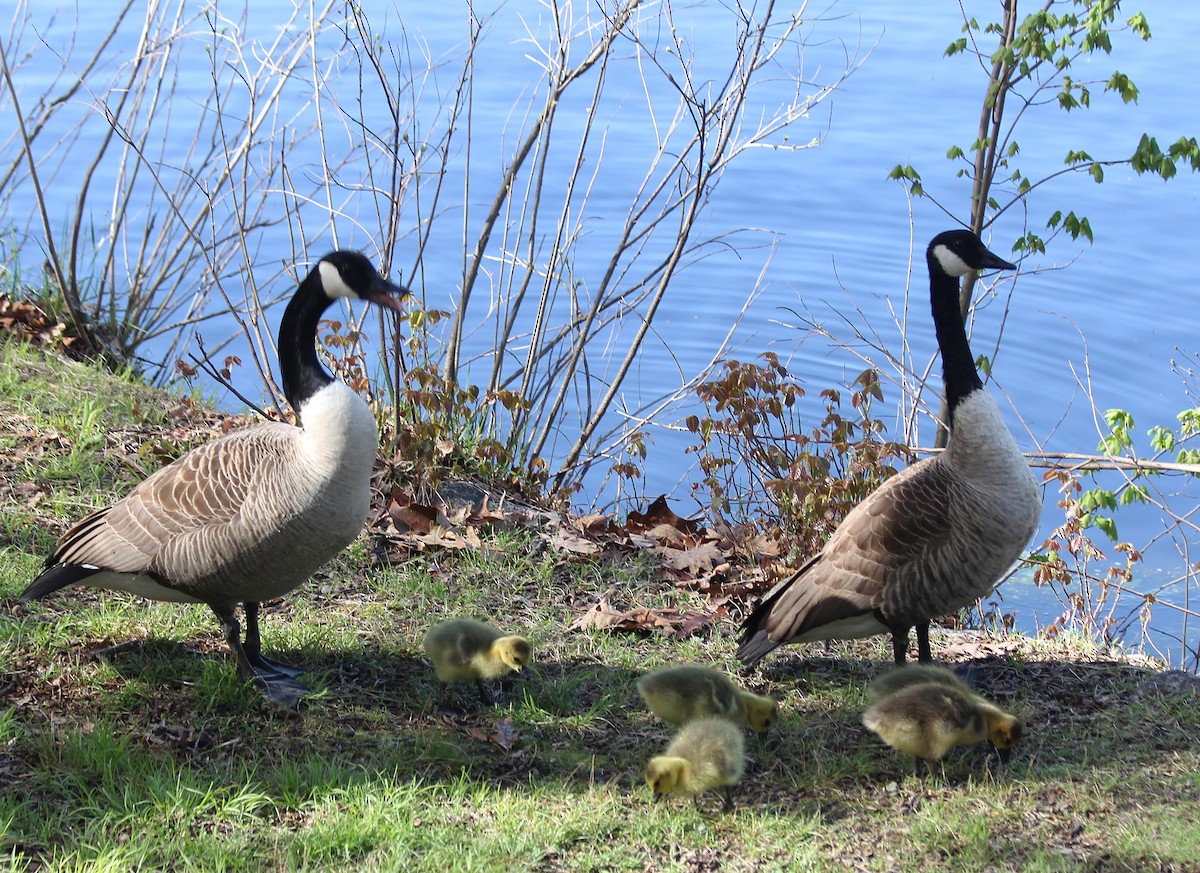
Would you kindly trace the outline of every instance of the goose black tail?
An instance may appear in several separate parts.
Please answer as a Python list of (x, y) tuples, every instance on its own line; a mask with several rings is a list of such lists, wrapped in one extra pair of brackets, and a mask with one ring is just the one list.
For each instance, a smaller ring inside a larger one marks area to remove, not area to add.
[(18, 598), (18, 602), (26, 602), (42, 598), (60, 589), (76, 583), (100, 571), (100, 568), (87, 565), (59, 564), (48, 568), (33, 581)]

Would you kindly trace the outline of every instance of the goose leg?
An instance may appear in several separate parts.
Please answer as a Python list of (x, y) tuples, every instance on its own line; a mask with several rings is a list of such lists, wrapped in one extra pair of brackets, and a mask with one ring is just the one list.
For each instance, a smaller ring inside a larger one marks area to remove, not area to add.
[(270, 672), (289, 678), (295, 678), (303, 674), (306, 670), (267, 658), (261, 654), (261, 642), (258, 618), (261, 605), (257, 602), (247, 601), (243, 606), (246, 618), (246, 632), (244, 646), (247, 657), (251, 664), (259, 670)]
[[(892, 629), (892, 639), (893, 645), (894, 661), (897, 666), (901, 666), (906, 663), (909, 631), (909, 627), (897, 628)], [(918, 640), (920, 640), (920, 630), (918, 627)]]
[(482, 704), (486, 706), (491, 706), (494, 702), (494, 698), (492, 694), (485, 685), (482, 679), (477, 678), (476, 682)]
[(919, 623), (916, 627), (916, 633), (918, 645), (918, 659), (919, 663), (933, 663), (929, 640), (929, 633), (930, 623), (926, 621)]
[(300, 699), (308, 693), (308, 689), (293, 678), (269, 669), (258, 667), (251, 661), (241, 641), (241, 629), (233, 608), (223, 609), (210, 605), (220, 622), (227, 643), (235, 657), (239, 677), (246, 681), (252, 682), (262, 695), (272, 701), (287, 707), (295, 707)]

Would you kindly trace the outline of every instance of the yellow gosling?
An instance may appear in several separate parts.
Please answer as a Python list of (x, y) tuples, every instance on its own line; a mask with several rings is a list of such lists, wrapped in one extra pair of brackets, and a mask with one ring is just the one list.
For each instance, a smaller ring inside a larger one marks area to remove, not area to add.
[(946, 668), (930, 664), (917, 663), (896, 667), (870, 681), (867, 690), (868, 696), (874, 703), (912, 685), (931, 683), (954, 687), (967, 693), (977, 696), (972, 688), (952, 671)]
[(745, 763), (743, 732), (728, 720), (713, 716), (692, 721), (683, 727), (662, 755), (650, 759), (646, 771), (646, 782), (659, 800), (670, 794), (677, 794), (697, 800), (703, 792), (720, 788), (724, 797), (723, 811), (729, 812), (734, 806), (733, 789), (744, 773)]
[(868, 687), (868, 695), (872, 701), (877, 702), (914, 685), (934, 684), (955, 689), (972, 698), (987, 723), (987, 738), (999, 752), (1002, 760), (1006, 760), (1022, 735), (1022, 724), (1017, 718), (1005, 712), (982, 696), (968, 683), (949, 669), (934, 665), (917, 663), (895, 668), (873, 680)]
[(913, 756), (919, 769), (922, 761), (928, 770), (932, 762), (941, 761), (954, 746), (975, 744), (990, 738), (1004, 757), (1019, 740), (1023, 731), (1020, 721), (978, 696), (954, 686), (934, 682), (908, 686), (888, 696), (869, 707), (863, 714), (862, 723), (892, 747)]
[(756, 733), (765, 736), (778, 721), (778, 704), (772, 698), (743, 690), (720, 671), (693, 665), (681, 665), (661, 669), (645, 675), (638, 680), (637, 689), (650, 711), (663, 720), (677, 727), (681, 727), (698, 718), (715, 716), (727, 719), (742, 727), (748, 727)]
[(424, 652), (433, 664), (440, 683), (438, 707), (442, 706), (447, 684), (475, 681), (483, 704), (490, 705), (493, 699), (482, 681), (497, 679), (513, 671), (521, 671), (531, 662), (532, 648), (528, 640), (519, 636), (507, 636), (487, 624), (469, 619), (454, 619), (440, 623), (429, 630), (423, 641)]

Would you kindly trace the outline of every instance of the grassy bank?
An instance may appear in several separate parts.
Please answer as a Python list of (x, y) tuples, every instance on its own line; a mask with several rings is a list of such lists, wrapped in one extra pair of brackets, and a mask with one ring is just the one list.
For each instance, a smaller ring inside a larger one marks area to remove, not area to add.
[[(1025, 718), (1029, 734), (1006, 769), (989, 768), (983, 747), (959, 750), (946, 763), (944, 777), (922, 780), (859, 724), (868, 679), (888, 664), (887, 641), (787, 650), (743, 682), (782, 701), (782, 722), (769, 744), (748, 743), (751, 758), (736, 812), (719, 816), (715, 797), (699, 809), (681, 802), (652, 803), (641, 772), (671, 735), (640, 707), (633, 684), (641, 671), (688, 659), (733, 669), (734, 626), (720, 623), (692, 640), (568, 629), (573, 620), (610, 589), (635, 606), (695, 606), (694, 596), (658, 579), (652, 561), (636, 553), (590, 561), (566, 556), (531, 528), (494, 526), (484, 533), (484, 549), (413, 551), (404, 561), (383, 564), (366, 536), (290, 597), (265, 609), (266, 644), (284, 660), (308, 666), (316, 695), (296, 714), (271, 708), (238, 681), (208, 610), (80, 589), (25, 607), (14, 603), (65, 524), (123, 491), (166, 456), (217, 428), (215, 418), (131, 383), (18, 346), (0, 344), (0, 537), (0, 863), (18, 870), (839, 870), (1200, 870), (1200, 696), (1145, 688), (1154, 665), (1061, 643), (955, 636), (935, 639), (936, 655), (971, 665), (981, 689)], [(483, 617), (535, 641), (535, 667), (495, 707), (483, 708), (465, 687), (460, 718), (435, 714), (436, 681), (420, 654), (420, 639), (432, 621), (461, 614)]]

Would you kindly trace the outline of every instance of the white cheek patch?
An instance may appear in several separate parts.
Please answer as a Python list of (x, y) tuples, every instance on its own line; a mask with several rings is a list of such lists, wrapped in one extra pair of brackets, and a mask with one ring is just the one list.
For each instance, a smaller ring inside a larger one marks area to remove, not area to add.
[(336, 267), (327, 261), (322, 260), (318, 265), (318, 271), (325, 294), (331, 299), (344, 298), (358, 299), (358, 295), (347, 284)]
[(943, 270), (950, 276), (961, 277), (973, 270), (969, 265), (945, 245), (938, 245), (933, 251), (933, 255)]

